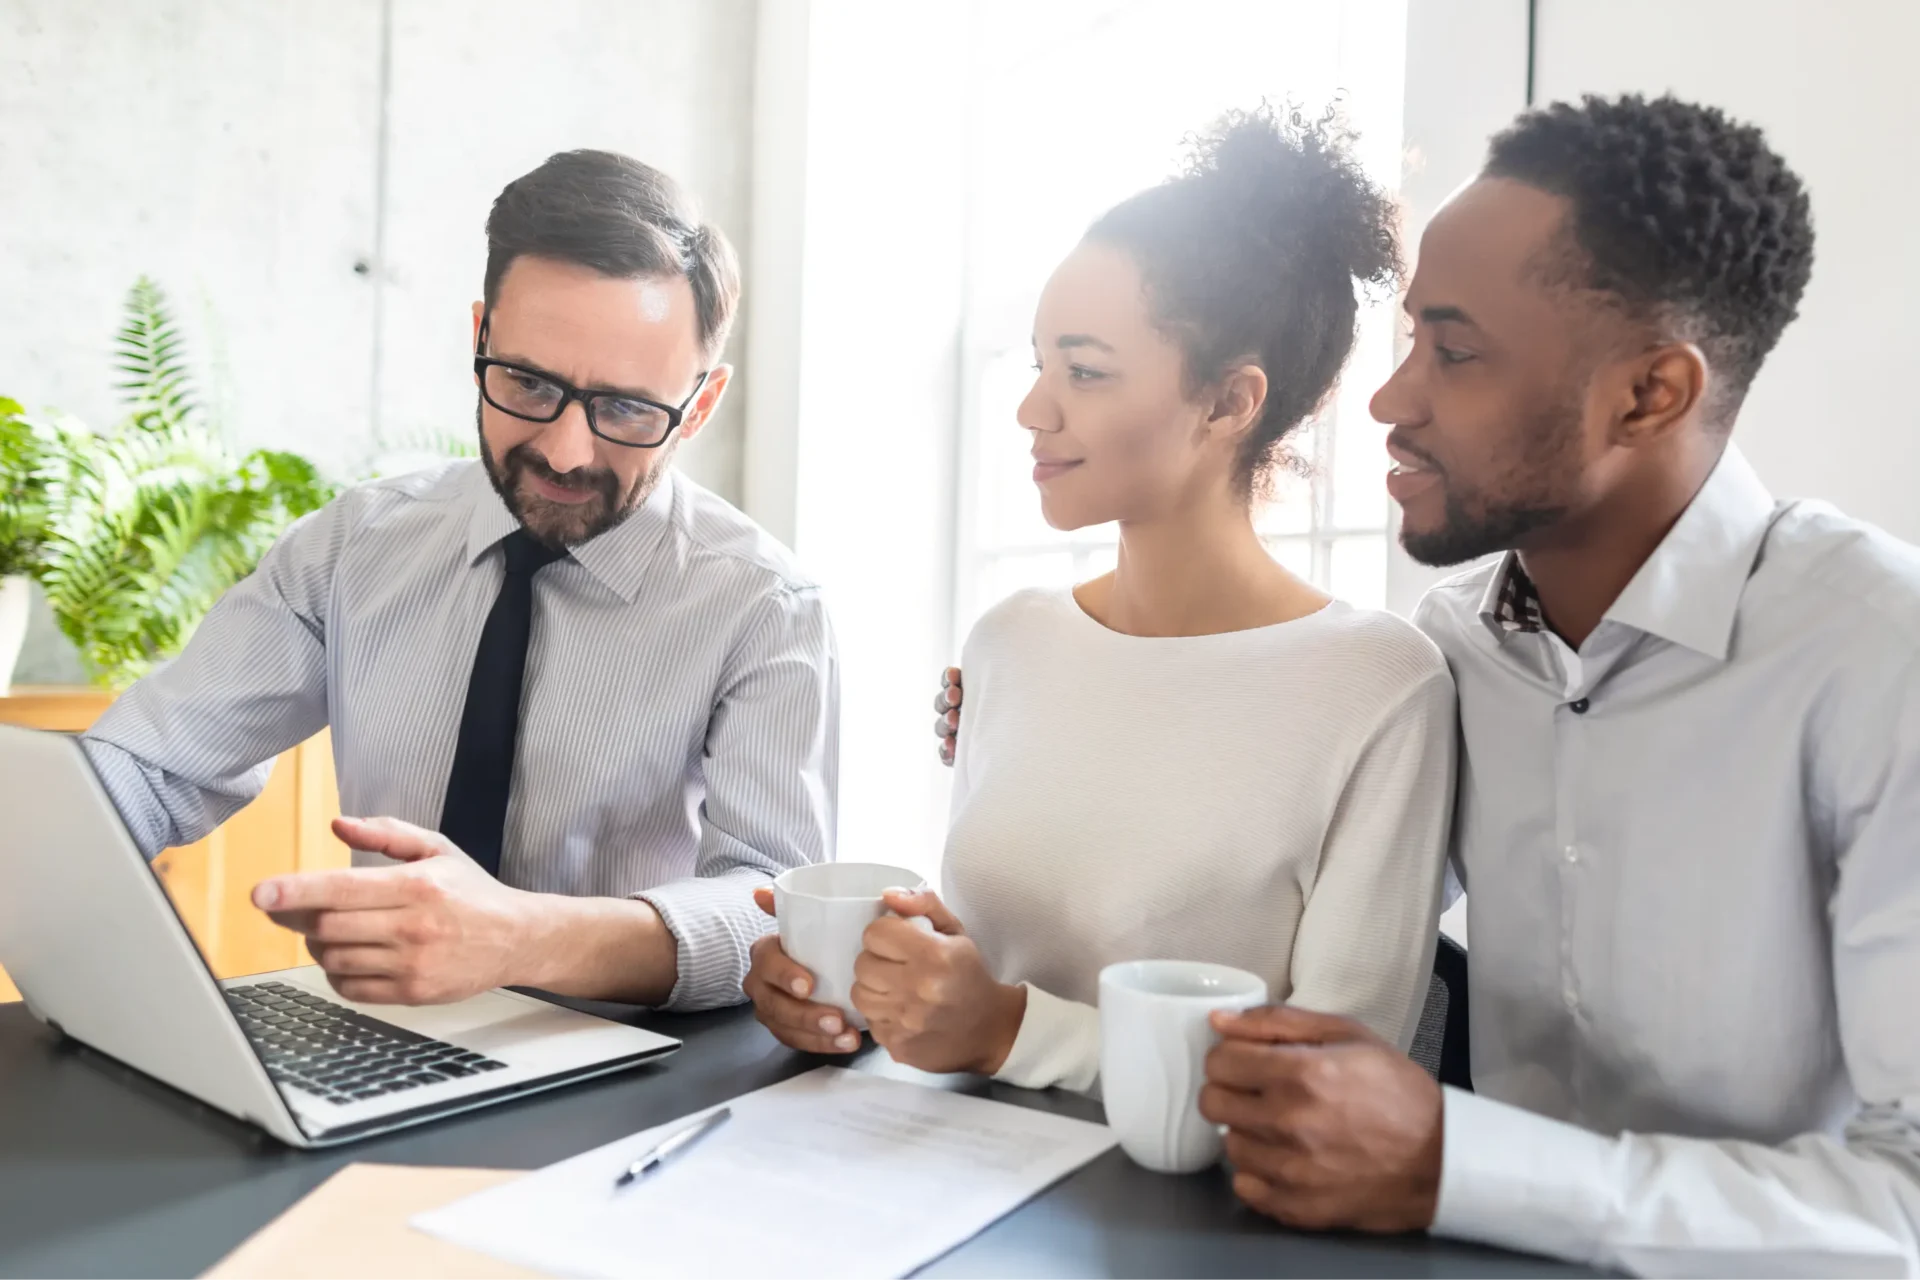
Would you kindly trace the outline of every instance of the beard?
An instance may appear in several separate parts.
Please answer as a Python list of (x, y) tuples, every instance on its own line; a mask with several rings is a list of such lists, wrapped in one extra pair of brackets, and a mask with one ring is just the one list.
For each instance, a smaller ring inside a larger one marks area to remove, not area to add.
[(1517, 548), (1529, 537), (1566, 519), (1573, 504), (1565, 497), (1578, 474), (1580, 411), (1578, 397), (1563, 397), (1556, 405), (1533, 416), (1519, 436), (1521, 451), (1495, 483), (1482, 487), (1461, 485), (1440, 467), (1444, 497), (1443, 522), (1437, 529), (1418, 531), (1401, 528), (1400, 545), (1415, 562), (1432, 567), (1453, 566)]
[[(476, 423), (481, 457), (493, 487), (511, 514), (539, 541), (555, 549), (575, 547), (619, 525), (652, 494), (668, 470), (680, 442), (677, 435), (666, 445), (657, 465), (637, 479), (623, 495), (618, 474), (608, 467), (584, 468), (565, 473), (556, 472), (528, 441), (515, 446), (497, 459), (486, 440), (483, 423), (484, 408), (476, 408)], [(527, 476), (536, 476), (556, 487), (593, 495), (588, 500), (576, 503), (554, 502), (528, 490)]]

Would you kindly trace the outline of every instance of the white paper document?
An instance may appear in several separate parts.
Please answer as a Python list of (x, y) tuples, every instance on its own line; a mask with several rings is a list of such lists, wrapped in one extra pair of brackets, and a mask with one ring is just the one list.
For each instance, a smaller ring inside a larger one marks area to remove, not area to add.
[(1117, 1142), (1106, 1126), (838, 1068), (825, 1067), (731, 1101), (732, 1118), (647, 1178), (616, 1191), (613, 1180), (659, 1139), (706, 1112), (642, 1132), (413, 1219), (415, 1229), (534, 1270), (562, 1276), (637, 1276), (900, 1277), (952, 1249)]

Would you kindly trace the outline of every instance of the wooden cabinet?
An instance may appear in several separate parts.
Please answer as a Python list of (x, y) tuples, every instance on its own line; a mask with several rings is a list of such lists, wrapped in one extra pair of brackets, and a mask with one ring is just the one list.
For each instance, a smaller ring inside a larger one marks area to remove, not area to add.
[[(276, 926), (250, 903), (251, 890), (260, 880), (279, 873), (349, 865), (350, 853), (332, 834), (328, 824), (340, 812), (328, 732), (324, 731), (279, 757), (264, 792), (203, 841), (166, 851), (155, 862), (156, 870), (216, 976), (227, 977), (282, 968), (308, 962), (299, 937)], [(112, 701), (112, 694), (96, 689), (17, 686), (0, 699), (0, 722), (75, 733), (89, 728)], [(18, 999), (18, 993), (0, 970), (0, 1002)]]

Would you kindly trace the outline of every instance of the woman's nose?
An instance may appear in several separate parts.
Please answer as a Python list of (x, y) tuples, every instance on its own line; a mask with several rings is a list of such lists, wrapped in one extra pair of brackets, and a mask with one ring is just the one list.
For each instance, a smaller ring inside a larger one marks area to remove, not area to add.
[(1037, 379), (1034, 385), (1020, 403), (1016, 411), (1016, 422), (1022, 428), (1037, 432), (1056, 432), (1061, 429), (1057, 407)]

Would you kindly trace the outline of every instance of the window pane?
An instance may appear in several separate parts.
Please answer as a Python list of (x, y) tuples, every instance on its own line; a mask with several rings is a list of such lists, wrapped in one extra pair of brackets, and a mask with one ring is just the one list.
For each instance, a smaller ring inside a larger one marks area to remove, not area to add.
[[(1175, 171), (1182, 140), (1225, 108), (1296, 99), (1310, 110), (1338, 96), (1362, 139), (1360, 157), (1369, 174), (1389, 188), (1397, 187), (1402, 161), (1405, 0), (1201, 0), (1196, 12), (1134, 0), (981, 0), (983, 62), (968, 107), (971, 140), (964, 158), (969, 192), (962, 342), (969, 521), (955, 553), (975, 614), (1022, 586), (1083, 581), (1110, 570), (1115, 558), (1112, 528), (1058, 532), (1045, 525), (1031, 477), (1030, 439), (1016, 422), (1017, 405), (1033, 384), (1028, 346), (1038, 293), (1059, 261), (1104, 209)], [(1256, 527), (1278, 561), (1309, 582), (1340, 576), (1339, 594), (1375, 603), (1384, 595), (1384, 541), (1380, 536), (1329, 545), (1330, 530), (1381, 531), (1388, 521), (1382, 428), (1371, 421), (1367, 402), (1391, 369), (1398, 298), (1363, 296), (1353, 360), (1322, 425), (1290, 441), (1312, 476), (1276, 475), (1274, 500), (1255, 513)], [(1034, 121), (1096, 119), (1066, 147)], [(1151, 83), (1140, 81), (1140, 66), (1157, 67)]]
[(1102, 576), (1114, 570), (1117, 564), (1117, 544), (1105, 544), (1082, 550), (1075, 573), (1075, 581), (1085, 581)]
[(1002, 548), (1043, 546), (1066, 541), (1068, 537), (1047, 525), (1041, 514), (1037, 489), (1032, 480), (1031, 443), (1027, 433), (1017, 425), (1016, 410), (1032, 384), (1031, 353), (1015, 348), (1001, 353), (986, 364), (979, 382), (977, 408), (971, 428), (974, 434), (980, 550), (986, 554)]
[[(1264, 535), (1303, 534), (1309, 532), (1313, 524), (1313, 484), (1307, 477), (1282, 468), (1273, 477), (1274, 499), (1255, 514), (1256, 530)], [(1311, 448), (1311, 440), (1303, 434), (1300, 444), (1301, 449)]]
[(1312, 582), (1312, 546), (1307, 538), (1269, 538), (1264, 540), (1269, 551), (1278, 562), (1304, 581)]
[(1382, 528), (1387, 524), (1388, 501), (1383, 478), (1390, 464), (1383, 448), (1387, 428), (1373, 420), (1368, 402), (1391, 373), (1394, 350), (1393, 300), (1385, 298), (1363, 309), (1356, 343), (1336, 398), (1336, 436), (1330, 475), (1334, 527), (1352, 529)]
[(1329, 590), (1331, 594), (1356, 606), (1375, 609), (1384, 608), (1387, 565), (1387, 548), (1384, 534), (1340, 538), (1331, 545)]

